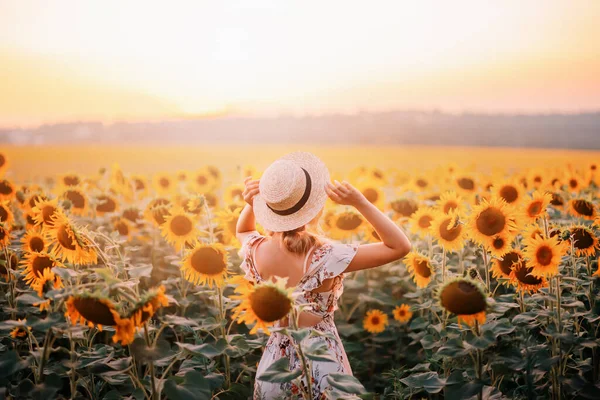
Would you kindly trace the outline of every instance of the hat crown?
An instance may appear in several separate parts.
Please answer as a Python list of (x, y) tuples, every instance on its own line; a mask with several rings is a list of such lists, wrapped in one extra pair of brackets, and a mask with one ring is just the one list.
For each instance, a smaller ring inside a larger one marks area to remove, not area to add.
[(274, 209), (279, 210), (287, 209), (297, 203), (302, 197), (306, 188), (306, 176), (302, 168), (294, 162), (289, 160), (278, 160), (271, 164), (264, 172), (260, 180), (259, 187), (260, 194), (268, 205)]

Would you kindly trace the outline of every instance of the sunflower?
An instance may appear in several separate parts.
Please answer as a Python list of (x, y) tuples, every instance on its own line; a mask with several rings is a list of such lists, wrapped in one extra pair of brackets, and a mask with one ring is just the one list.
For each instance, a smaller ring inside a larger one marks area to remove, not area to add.
[[(14, 339), (18, 339), (16, 338), (22, 339), (28, 336), (28, 331), (30, 331), (33, 329), (30, 327), (26, 326), (26, 319), (18, 319), (17, 321), (18, 325), (14, 327), (10, 333), (10, 336)], [(0, 157), (2, 156), (0, 153)]]
[(404, 323), (408, 322), (411, 318), (413, 314), (410, 310), (410, 306), (406, 304), (402, 304), (402, 305), (396, 307), (393, 311), (393, 313), (394, 319), (402, 323)]
[(521, 234), (523, 238), (533, 238), (538, 237), (542, 238), (546, 235), (545, 234), (542, 228), (536, 224), (531, 224), (527, 226), (522, 230)]
[(243, 201), (242, 193), (245, 189), (245, 185), (241, 184), (235, 184), (226, 188), (224, 192), (224, 200), (226, 204)]
[(365, 230), (364, 228), (365, 234), (364, 240), (365, 240), (369, 243), (374, 243), (381, 242), (381, 239), (379, 235), (373, 227), (369, 224), (367, 228)]
[(518, 291), (525, 292), (537, 292), (540, 288), (548, 286), (548, 283), (545, 277), (533, 275), (533, 268), (529, 267), (525, 261), (521, 258), (513, 264), (509, 275), (510, 283), (517, 288)]
[(364, 217), (359, 213), (349, 208), (336, 213), (331, 220), (330, 233), (334, 238), (339, 240), (351, 238), (355, 234), (361, 231), (365, 225)]
[(558, 272), (558, 265), (560, 264), (562, 257), (566, 252), (568, 247), (565, 242), (559, 242), (558, 236), (547, 238), (525, 238), (524, 243), (525, 247), (523, 255), (529, 260), (528, 264), (532, 269), (532, 275), (538, 277), (542, 277), (555, 276)]
[(598, 248), (599, 247), (599, 243), (598, 239), (595, 234), (592, 230), (582, 225), (577, 225), (579, 226), (574, 226), (569, 229), (571, 233), (571, 239), (568, 241), (573, 240), (573, 246), (576, 256), (593, 256)]
[(3, 179), (1, 180), (0, 181), (0, 201), (7, 200), (11, 200), (15, 197), (16, 193), (15, 187), (14, 186), (9, 180)]
[(204, 195), (196, 195), (192, 196), (184, 197), (180, 202), (181, 205), (186, 212), (197, 216), (201, 215), (204, 209), (205, 199)]
[(0, 177), (2, 177), (8, 168), (9, 164), (7, 156), (3, 153), (0, 153)]
[(205, 192), (203, 195), (205, 199), (206, 204), (211, 208), (216, 208), (219, 204), (219, 197), (213, 192)]
[(161, 226), (161, 232), (164, 238), (179, 251), (185, 247), (186, 243), (193, 246), (197, 240), (197, 230), (196, 228), (197, 220), (189, 214), (185, 213), (181, 207), (172, 207), (169, 212), (169, 215), (165, 217), (165, 221)]
[(227, 268), (228, 264), (228, 255), (223, 245), (219, 243), (210, 244), (197, 243), (194, 248), (189, 251), (183, 260), (181, 268), (183, 272), (185, 279), (197, 285), (206, 283), (209, 287), (216, 286), (222, 287), (228, 274)]
[(140, 224), (143, 218), (142, 214), (138, 207), (134, 206), (129, 206), (123, 210), (121, 214), (122, 218), (136, 225)]
[(30, 282), (30, 287), (35, 291), (36, 291), (39, 297), (42, 298), (44, 297), (44, 293), (48, 285), (49, 284), (52, 289), (59, 289), (63, 287), (63, 284), (61, 278), (53, 272), (51, 268), (44, 268), (40, 273), (36, 280)]
[(469, 230), (469, 235), (473, 241), (482, 246), (486, 246), (490, 239), (499, 236), (505, 237), (507, 241), (512, 239), (516, 233), (517, 228), (515, 220), (517, 218), (512, 210), (502, 198), (492, 196), (489, 201), (484, 200), (478, 205), (473, 208), (468, 224)]
[(577, 193), (581, 191), (585, 186), (585, 181), (578, 175), (573, 173), (569, 173), (562, 182), (564, 182), (564, 183), (566, 187), (566, 191), (573, 193)]
[(552, 194), (547, 192), (537, 190), (532, 194), (531, 194), (524, 205), (524, 218), (526, 222), (534, 223), (538, 218), (542, 217), (546, 213), (546, 209), (550, 203), (552, 199)]
[(128, 318), (122, 318), (117, 310), (115, 305), (108, 299), (98, 294), (83, 294), (69, 297), (65, 304), (67, 309), (64, 316), (69, 318), (73, 326), (79, 323), (83, 325), (87, 323), (88, 327), (93, 328), (95, 325), (101, 332), (103, 326), (114, 326), (117, 332), (113, 337), (113, 342), (121, 341), (122, 346), (129, 344), (133, 341), (135, 329), (133, 322)]
[[(11, 250), (6, 251), (2, 250), (0, 253), (0, 274), (8, 281), (9, 268), (11, 270), (16, 270), (19, 262), (19, 260), (15, 252)], [(7, 259), (7, 254), (8, 256), (8, 262)]]
[(93, 264), (97, 262), (97, 254), (90, 240), (81, 233), (77, 227), (73, 224), (69, 218), (61, 214), (54, 216), (52, 226), (48, 231), (48, 236), (53, 245), (51, 254), (63, 261), (82, 265)]
[(165, 295), (165, 288), (162, 284), (160, 287), (151, 289), (144, 295), (140, 302), (135, 305), (129, 314), (128, 318), (132, 321), (135, 327), (142, 327), (155, 313), (159, 308), (168, 305), (169, 301)]
[(34, 206), (31, 211), (31, 215), (34, 220), (38, 226), (40, 226), (44, 229), (51, 227), (53, 218), (57, 215), (62, 214), (62, 210), (58, 204), (58, 198), (53, 200), (45, 200), (38, 202)]
[(528, 187), (529, 186), (535, 189), (539, 189), (545, 185), (547, 180), (545, 177), (545, 172), (538, 169), (533, 169), (529, 171), (527, 179), (528, 183)]
[(41, 252), (46, 250), (49, 244), (47, 238), (46, 232), (41, 229), (37, 228), (33, 228), (26, 231), (24, 236), (21, 239), (22, 246), (21, 247), (24, 252)]
[(417, 287), (422, 288), (426, 287), (429, 283), (433, 274), (433, 267), (429, 258), (420, 254), (415, 251), (412, 251), (406, 255), (405, 260), (405, 264), (408, 270), (417, 286)]
[(432, 184), (431, 180), (427, 177), (423, 175), (417, 175), (412, 178), (409, 182), (406, 189), (415, 193), (422, 193), (427, 191), (431, 188)]
[(460, 191), (465, 194), (470, 195), (476, 191), (477, 187), (475, 179), (467, 174), (460, 174), (455, 179), (455, 183)]
[(390, 207), (398, 216), (407, 218), (417, 211), (419, 207), (416, 201), (412, 199), (406, 198), (403, 198), (395, 200), (390, 203)]
[(597, 270), (591, 275), (595, 277), (600, 277), (600, 257), (597, 261)]
[(583, 218), (587, 220), (593, 220), (597, 217), (597, 213), (595, 205), (591, 202), (587, 200), (580, 198), (575, 199), (571, 199), (569, 202), (569, 212), (572, 216)]
[(563, 209), (565, 204), (565, 200), (561, 194), (556, 192), (552, 192), (551, 194), (552, 198), (550, 202), (550, 205), (557, 209)]
[(241, 179), (245, 179), (247, 177), (251, 177), (254, 179), (259, 179), (260, 175), (256, 167), (252, 165), (246, 165), (244, 166), (237, 166), (238, 171), (239, 170)]
[(11, 232), (8, 226), (3, 223), (0, 223), (0, 251), (3, 247), (7, 247), (10, 243), (10, 240)]
[(242, 210), (242, 207), (238, 207), (233, 210), (226, 208), (215, 212), (215, 216), (218, 224), (221, 228), (222, 236), (222, 241), (227, 244), (234, 243), (238, 243), (236, 236), (236, 230), (237, 222)]
[(510, 274), (514, 265), (523, 262), (523, 254), (518, 250), (514, 249), (509, 251), (499, 258), (493, 259), (491, 268), (490, 269), (493, 277), (497, 279), (501, 278), (508, 279), (510, 278)]
[(62, 191), (61, 198), (68, 200), (71, 204), (70, 210), (72, 214), (79, 215), (84, 215), (88, 210), (88, 200), (84, 192), (76, 188), (72, 188)]
[(73, 173), (68, 173), (61, 176), (60, 175), (58, 182), (60, 187), (64, 188), (66, 187), (68, 188), (75, 187), (79, 186), (82, 182), (81, 178), (77, 174)]
[(367, 312), (363, 321), (363, 328), (370, 333), (374, 334), (383, 332), (388, 324), (388, 316), (380, 310), (376, 309), (372, 309)]
[(130, 178), (130, 186), (132, 186), (134, 192), (139, 200), (140, 199), (144, 198), (148, 195), (149, 191), (147, 180), (144, 176), (135, 175)]
[(499, 235), (490, 238), (487, 243), (484, 247), (489, 251), (491, 255), (497, 257), (501, 257), (508, 252), (511, 248), (511, 244), (512, 240), (511, 239), (501, 235)]
[[(36, 283), (42, 277), (44, 270), (48, 269), (50, 272), (55, 267), (63, 266), (58, 259), (49, 253), (43, 252), (31, 252), (29, 253), (25, 253), (21, 263), (23, 267), (24, 280), (27, 284), (32, 285), (32, 283)], [(60, 281), (59, 277), (56, 278)]]
[(464, 208), (465, 200), (454, 191), (444, 191), (441, 195), (436, 205), (438, 209), (445, 214), (449, 214), (450, 212), (455, 211), (461, 214), (464, 212)]
[(217, 182), (214, 175), (212, 173), (207, 167), (203, 167), (191, 174), (191, 178), (189, 182), (191, 191), (201, 193), (203, 194), (212, 190), (217, 186)]
[(377, 181), (365, 180), (367, 181), (363, 181), (357, 185), (357, 189), (364, 195), (367, 200), (378, 208), (382, 209), (385, 203), (385, 196), (383, 192), (380, 187), (381, 183)]
[(3, 201), (5, 202), (0, 202), (0, 223), (4, 223), (5, 225), (11, 227), (14, 221), (14, 215), (12, 211), (11, 210), (9, 201)]
[(294, 287), (286, 288), (287, 278), (277, 278), (274, 282), (270, 281), (263, 282), (255, 285), (240, 285), (235, 288), (238, 294), (230, 297), (234, 300), (241, 300), (240, 304), (233, 309), (232, 319), (240, 323), (250, 324), (256, 323), (249, 334), (255, 334), (259, 329), (263, 329), (266, 334), (270, 334), (269, 327), (279, 320), (287, 316), (292, 309)]
[(498, 184), (494, 184), (490, 190), (492, 194), (505, 201), (506, 204), (511, 205), (515, 205), (519, 203), (522, 199), (523, 195), (523, 188), (521, 184), (512, 180), (508, 180)]
[(160, 195), (167, 195), (173, 192), (175, 187), (175, 183), (173, 179), (169, 174), (163, 173), (158, 173), (153, 176), (152, 180), (155, 191)]
[(95, 205), (96, 215), (101, 216), (108, 213), (112, 213), (118, 210), (118, 202), (116, 198), (108, 194), (101, 194), (95, 198), (96, 206)]
[(463, 322), (471, 327), (477, 322), (481, 324), (485, 323), (486, 317), (487, 303), (485, 293), (480, 284), (470, 279), (464, 278), (456, 278), (449, 281), (440, 289), (439, 294), (440, 304), (449, 312), (457, 315), (459, 325)]
[(49, 200), (48, 197), (41, 193), (31, 193), (25, 200), (23, 204), (23, 208), (26, 212), (31, 210), (35, 207), (38, 202), (42, 202), (48, 200)]
[(118, 232), (119, 235), (128, 239), (132, 238), (131, 237), (132, 230), (131, 223), (130, 221), (122, 217), (118, 217), (113, 220), (112, 226), (114, 231)]
[(431, 223), (430, 231), (434, 238), (436, 238), (442, 247), (447, 251), (456, 251), (461, 249), (464, 247), (464, 243), (466, 239), (466, 231), (456, 212), (452, 212), (448, 215), (438, 212)]
[(427, 235), (430, 231), (431, 223), (434, 218), (436, 214), (432, 208), (428, 207), (421, 207), (410, 217), (411, 225), (410, 229), (413, 233), (421, 235), (423, 237)]

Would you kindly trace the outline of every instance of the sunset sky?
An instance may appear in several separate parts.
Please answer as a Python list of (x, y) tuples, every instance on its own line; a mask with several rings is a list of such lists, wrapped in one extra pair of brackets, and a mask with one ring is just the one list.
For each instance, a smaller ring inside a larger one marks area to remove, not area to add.
[(491, 112), (570, 112), (600, 110), (600, 0), (455, 1), (219, 1), (68, 1), (0, 0), (0, 127), (27, 127), (47, 123), (88, 120), (108, 122), (210, 117), (222, 115), (256, 115), (305, 114), (408, 109)]

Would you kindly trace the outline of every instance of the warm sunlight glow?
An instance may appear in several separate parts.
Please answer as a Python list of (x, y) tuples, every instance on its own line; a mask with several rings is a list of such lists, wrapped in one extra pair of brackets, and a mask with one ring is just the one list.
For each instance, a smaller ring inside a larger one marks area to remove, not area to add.
[(73, 120), (155, 120), (169, 118), (193, 118), (224, 115), (266, 115), (335, 112), (399, 108), (426, 109), (438, 108), (446, 111), (535, 112), (594, 110), (600, 108), (600, 2), (589, 0), (571, 2), (556, 0), (484, 2), (480, 1), (306, 2), (281, 2), (275, 1), (181, 2), (105, 1), (101, 2), (13, 0), (0, 2), (0, 126), (27, 126)]

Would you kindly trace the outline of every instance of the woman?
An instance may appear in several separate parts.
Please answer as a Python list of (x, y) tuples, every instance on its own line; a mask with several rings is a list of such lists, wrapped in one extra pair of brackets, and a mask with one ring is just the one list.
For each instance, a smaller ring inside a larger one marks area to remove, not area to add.
[[(343, 274), (355, 271), (377, 267), (404, 257), (412, 249), (409, 240), (399, 227), (366, 199), (363, 194), (348, 183), (330, 182), (327, 168), (322, 161), (310, 153), (296, 152), (283, 157), (272, 164), (264, 171), (260, 181), (246, 178), (243, 196), (247, 203), (237, 222), (237, 236), (242, 244), (241, 254), (244, 258), (241, 267), (246, 273), (246, 278), (256, 283), (276, 277), (288, 278), (287, 285), (301, 293), (297, 299), (298, 303), (311, 303), (307, 311), (301, 312), (298, 325), (333, 334), (329, 338), (324, 336), (310, 337), (301, 343), (306, 347), (314, 340), (326, 341), (330, 356), (338, 362), (312, 361), (312, 398), (320, 398), (329, 386), (326, 378), (329, 373), (353, 374), (334, 322), (333, 314), (337, 307), (337, 302), (343, 290)], [(328, 196), (336, 203), (355, 207), (373, 227), (381, 239), (380, 243), (357, 245), (330, 242), (310, 232), (318, 221)], [(288, 336), (275, 332), (270, 336), (257, 370), (258, 377), (273, 363), (283, 357), (289, 357), (291, 370), (301, 368), (301, 363), (296, 354)], [(255, 380), (254, 399), (286, 398), (292, 393), (298, 393), (299, 388), (291, 383), (281, 384)], [(256, 230), (255, 219), (269, 232), (268, 236), (260, 235)], [(287, 321), (278, 321), (275, 326), (286, 326)]]

